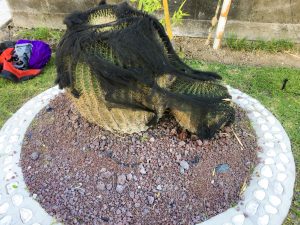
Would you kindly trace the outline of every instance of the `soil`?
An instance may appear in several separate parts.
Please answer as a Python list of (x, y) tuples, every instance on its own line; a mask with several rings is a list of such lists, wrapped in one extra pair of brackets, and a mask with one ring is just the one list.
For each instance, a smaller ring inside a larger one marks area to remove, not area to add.
[[(243, 187), (249, 181), (252, 170), (258, 161), (256, 156), (259, 149), (256, 143), (256, 139), (247, 117), (241, 109), (236, 109), (236, 121), (232, 126), (226, 127), (218, 133), (210, 140), (200, 140), (197, 136), (182, 130), (171, 116), (167, 115), (162, 118), (158, 125), (138, 134), (126, 135), (116, 135), (89, 123), (79, 115), (74, 106), (65, 95), (60, 95), (38, 114), (26, 133), (21, 154), (21, 164), (26, 184), (30, 192), (48, 213), (52, 215), (65, 224), (82, 224), (86, 225), (109, 224), (194, 224), (205, 220), (226, 210), (236, 204), (241, 199)], [(240, 146), (238, 138), (244, 146)]]
[(201, 60), (209, 62), (216, 62), (226, 64), (257, 66), (283, 67), (291, 67), (300, 68), (300, 46), (296, 47), (295, 52), (274, 53), (270, 53), (263, 51), (248, 52), (242, 51), (233, 51), (228, 48), (224, 47), (216, 51), (210, 46), (205, 45), (205, 39), (198, 38), (184, 37), (175, 37), (174, 42), (177, 50), (181, 50), (185, 55), (186, 58)]

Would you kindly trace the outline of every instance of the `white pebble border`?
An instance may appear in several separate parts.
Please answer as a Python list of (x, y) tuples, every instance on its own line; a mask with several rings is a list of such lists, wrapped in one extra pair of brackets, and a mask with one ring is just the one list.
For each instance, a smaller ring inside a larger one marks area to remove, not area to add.
[[(249, 186), (246, 188), (243, 199), (238, 205), (200, 224), (203, 225), (278, 225), (282, 223), (287, 215), (292, 200), (295, 177), (295, 165), (289, 138), (278, 120), (256, 100), (241, 92), (228, 86), (228, 90), (232, 96), (234, 102), (246, 111), (256, 132), (258, 139), (258, 143), (262, 150), (258, 156), (261, 160), (255, 169)], [(54, 218), (50, 216), (28, 192), (24, 181), (22, 172), (19, 163), (22, 144), (25, 133), (31, 122), (39, 111), (48, 104), (51, 99), (61, 92), (56, 86), (33, 98), (29, 101), (8, 120), (0, 131), (0, 225), (58, 225), (61, 223), (56, 223)]]

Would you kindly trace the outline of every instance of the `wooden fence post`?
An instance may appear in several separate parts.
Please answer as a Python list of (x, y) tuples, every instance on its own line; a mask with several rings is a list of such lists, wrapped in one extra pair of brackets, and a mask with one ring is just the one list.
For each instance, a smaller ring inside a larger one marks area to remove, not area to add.
[(214, 40), (213, 49), (215, 49), (215, 50), (220, 48), (225, 28), (225, 27), (227, 20), (228, 13), (230, 9), (231, 4), (231, 0), (224, 0), (223, 3), (220, 17), (218, 23), (217, 29), (216, 31), (216, 35)]

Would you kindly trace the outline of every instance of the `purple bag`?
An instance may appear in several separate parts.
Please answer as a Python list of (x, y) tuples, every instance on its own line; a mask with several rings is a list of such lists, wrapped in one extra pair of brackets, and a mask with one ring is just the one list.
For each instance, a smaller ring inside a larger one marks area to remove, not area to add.
[(30, 69), (41, 69), (47, 64), (51, 57), (51, 50), (50, 46), (46, 43), (42, 41), (36, 40), (33, 41), (29, 40), (20, 40), (15, 44), (21, 44), (28, 43), (32, 44), (32, 49), (31, 56), (29, 60), (29, 64), (28, 64)]

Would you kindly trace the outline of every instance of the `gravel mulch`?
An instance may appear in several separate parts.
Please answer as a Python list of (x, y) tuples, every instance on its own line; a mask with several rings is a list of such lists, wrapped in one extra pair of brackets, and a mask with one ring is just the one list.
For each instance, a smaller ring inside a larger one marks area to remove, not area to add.
[[(257, 162), (256, 154), (259, 149), (256, 143), (256, 139), (246, 114), (237, 108), (236, 121), (232, 127), (226, 127), (211, 140), (199, 140), (197, 136), (189, 134), (181, 129), (173, 118), (169, 116), (165, 116), (156, 127), (151, 128), (144, 132), (137, 134), (118, 136), (89, 123), (79, 115), (75, 108), (65, 95), (60, 95), (38, 114), (25, 135), (21, 156), (21, 164), (25, 181), (31, 193), (48, 213), (56, 217), (65, 224), (82, 224), (86, 225), (107, 224), (194, 224), (205, 220), (224, 211), (236, 204), (241, 197), (241, 192), (245, 183), (249, 181), (251, 173)], [(244, 147), (239, 144), (239, 139)]]

